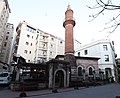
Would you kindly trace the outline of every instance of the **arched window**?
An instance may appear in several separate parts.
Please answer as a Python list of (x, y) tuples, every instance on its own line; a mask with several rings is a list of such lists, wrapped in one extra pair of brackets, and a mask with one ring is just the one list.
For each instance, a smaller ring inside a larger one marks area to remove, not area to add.
[(93, 75), (93, 70), (90, 66), (89, 71), (89, 75)]
[(82, 76), (83, 75), (82, 68), (80, 67), (78, 67), (78, 76)]

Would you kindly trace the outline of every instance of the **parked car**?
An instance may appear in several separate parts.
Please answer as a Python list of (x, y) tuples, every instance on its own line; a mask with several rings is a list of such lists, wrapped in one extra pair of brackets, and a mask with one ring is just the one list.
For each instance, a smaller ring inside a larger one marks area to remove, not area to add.
[(3, 84), (9, 84), (11, 80), (11, 74), (8, 72), (0, 72), (0, 85)]

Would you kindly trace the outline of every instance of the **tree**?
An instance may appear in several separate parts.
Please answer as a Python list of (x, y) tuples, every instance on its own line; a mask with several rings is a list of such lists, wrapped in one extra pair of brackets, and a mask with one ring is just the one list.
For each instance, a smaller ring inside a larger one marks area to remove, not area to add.
[[(88, 16), (92, 18), (90, 21), (92, 21), (97, 18), (100, 14), (103, 14), (104, 16), (104, 12), (107, 10), (109, 10), (113, 11), (114, 9), (114, 11), (120, 10), (120, 3), (118, 5), (118, 1), (116, 5), (115, 2), (116, 0), (96, 0), (96, 4), (93, 6), (92, 7), (88, 6), (88, 8), (93, 9), (99, 9), (100, 11), (94, 14)], [(102, 30), (105, 30), (111, 28), (111, 31), (107, 32), (110, 34), (108, 36), (115, 31), (120, 24), (120, 19), (119, 21), (120, 17), (120, 11), (118, 13), (118, 14), (111, 18), (109, 22), (106, 23), (106, 25), (111, 23), (113, 24), (108, 27), (106, 27)], [(114, 1), (114, 3), (112, 2)]]

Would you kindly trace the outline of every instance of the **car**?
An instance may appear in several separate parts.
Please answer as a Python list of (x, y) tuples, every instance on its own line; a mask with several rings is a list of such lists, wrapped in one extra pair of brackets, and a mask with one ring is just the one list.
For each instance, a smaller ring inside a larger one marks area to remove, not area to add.
[(9, 72), (0, 72), (0, 85), (5, 84), (9, 84), (11, 80), (11, 76)]

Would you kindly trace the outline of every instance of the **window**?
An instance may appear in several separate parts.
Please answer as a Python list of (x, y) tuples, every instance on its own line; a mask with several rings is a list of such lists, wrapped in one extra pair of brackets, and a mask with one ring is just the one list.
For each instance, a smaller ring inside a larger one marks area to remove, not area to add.
[(52, 55), (52, 52), (50, 52), (50, 55)]
[(89, 75), (93, 75), (93, 70), (90, 66), (89, 71)]
[(33, 40), (33, 35), (32, 38)]
[(104, 58), (105, 56), (105, 61), (108, 62), (109, 60), (109, 55), (105, 55)]
[(23, 50), (25, 51), (23, 52), (27, 54), (27, 50)]
[(4, 45), (4, 47), (7, 46), (7, 42), (5, 42)]
[(87, 49), (86, 51), (85, 49), (84, 54), (87, 55), (88, 53)]
[(29, 42), (26, 42), (26, 45), (29, 45)]
[(83, 75), (82, 68), (80, 66), (78, 69), (78, 76), (82, 76)]
[(54, 39), (55, 38), (51, 38), (52, 42)]
[(60, 41), (60, 45), (61, 44), (64, 42)]
[(28, 39), (30, 36), (28, 33), (27, 35)]
[(6, 36), (6, 40), (8, 40), (8, 36)]
[(29, 51), (29, 54), (31, 54), (31, 51)]
[(30, 32), (35, 33), (36, 29), (28, 25), (27, 26), (26, 30)]
[(53, 46), (53, 44), (51, 44), (51, 49)]
[(32, 42), (31, 45), (32, 47)]
[(43, 39), (45, 39), (45, 36), (43, 36)]
[(103, 50), (106, 51), (108, 50), (107, 45), (103, 45)]
[(9, 32), (6, 33), (9, 34)]
[(80, 52), (78, 52), (78, 56), (80, 56)]

